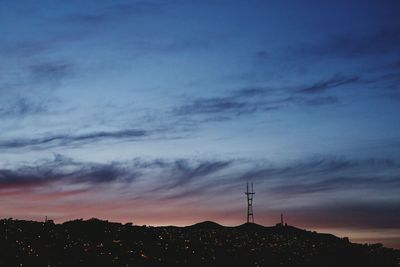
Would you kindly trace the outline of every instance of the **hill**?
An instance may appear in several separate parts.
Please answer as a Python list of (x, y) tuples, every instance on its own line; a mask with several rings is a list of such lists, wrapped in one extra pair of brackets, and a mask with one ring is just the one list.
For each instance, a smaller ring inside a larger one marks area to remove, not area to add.
[(0, 266), (48, 266), (59, 267), (76, 266), (117, 267), (126, 266), (241, 266), (282, 266), (309, 267), (318, 266), (331, 267), (335, 266), (350, 267), (358, 266), (367, 267), (398, 267), (400, 251), (383, 247), (379, 244), (371, 245), (354, 244), (345, 239), (331, 235), (307, 231), (291, 226), (282, 226), (266, 227), (255, 224), (245, 224), (235, 227), (227, 227), (208, 221), (185, 227), (150, 227), (116, 223), (94, 219), (88, 220), (75, 220), (60, 224), (12, 220), (0, 220)]
[(205, 230), (214, 229), (219, 229), (223, 228), (223, 226), (217, 223), (210, 221), (206, 221), (198, 223), (197, 223), (193, 225), (185, 227), (188, 229), (197, 229), (201, 230), (201, 229)]

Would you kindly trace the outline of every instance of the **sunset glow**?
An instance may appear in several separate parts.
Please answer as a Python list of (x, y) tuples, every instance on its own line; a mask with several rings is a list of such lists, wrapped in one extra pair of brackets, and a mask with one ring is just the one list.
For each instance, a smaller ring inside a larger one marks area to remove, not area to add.
[(0, 217), (43, 221), (46, 216), (57, 222), (94, 217), (110, 221), (129, 222), (140, 225), (188, 225), (207, 220), (226, 225), (240, 225), (246, 220), (246, 182), (253, 181), (255, 190), (254, 203), (255, 222), (265, 225), (276, 225), (282, 212), (287, 222), (300, 228), (332, 233), (362, 243), (382, 243), (387, 246), (400, 248), (400, 40), (400, 1), (309, 1), (306, 6), (301, 1), (114, 1), (6, 1), (0, 4)]

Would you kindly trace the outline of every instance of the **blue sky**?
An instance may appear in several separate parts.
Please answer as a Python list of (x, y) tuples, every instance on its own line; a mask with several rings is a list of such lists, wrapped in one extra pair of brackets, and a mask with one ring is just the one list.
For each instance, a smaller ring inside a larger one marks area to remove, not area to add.
[[(0, 194), (3, 200), (0, 216), (39, 219), (46, 215), (60, 221), (81, 217), (97, 217), (148, 224), (188, 224), (209, 218), (229, 225), (243, 222), (245, 203), (243, 192), (246, 181), (254, 181), (256, 187), (255, 206), (256, 222), (269, 225), (276, 222), (281, 211), (287, 214), (288, 222), (302, 227), (334, 232), (361, 241), (382, 241), (390, 246), (399, 246), (400, 175), (400, 23), (398, 16), (400, 5), (398, 1), (66, 1), (15, 1), (1, 0), (0, 5)], [(177, 211), (183, 215), (179, 218), (169, 216)]]

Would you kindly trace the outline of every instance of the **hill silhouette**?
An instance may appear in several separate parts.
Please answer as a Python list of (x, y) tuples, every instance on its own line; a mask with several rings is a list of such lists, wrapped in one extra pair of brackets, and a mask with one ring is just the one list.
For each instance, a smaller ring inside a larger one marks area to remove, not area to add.
[(261, 225), (254, 223), (245, 223), (241, 225), (234, 227), (240, 230), (247, 231), (266, 231), (267, 229), (267, 228)]
[(223, 226), (215, 222), (211, 221), (206, 221), (198, 223), (197, 223), (193, 225), (189, 226), (188, 226), (185, 228), (192, 229), (219, 229), (223, 228)]
[(158, 267), (169, 266), (256, 266), (335, 267), (339, 266), (348, 267), (360, 266), (365, 267), (398, 267), (400, 251), (384, 247), (380, 244), (367, 245), (355, 244), (344, 238), (340, 238), (330, 234), (322, 234), (304, 230), (291, 226), (280, 225), (269, 227), (256, 224), (244, 224), (234, 227), (226, 227), (211, 221), (207, 221), (184, 227), (167, 226), (163, 227), (150, 227), (104, 221), (96, 219), (70, 221), (60, 224), (55, 224), (51, 221), (39, 222), (6, 219), (0, 221), (0, 266), (51, 266), (55, 267), (84, 266), (108, 267), (135, 266), (154, 266)]

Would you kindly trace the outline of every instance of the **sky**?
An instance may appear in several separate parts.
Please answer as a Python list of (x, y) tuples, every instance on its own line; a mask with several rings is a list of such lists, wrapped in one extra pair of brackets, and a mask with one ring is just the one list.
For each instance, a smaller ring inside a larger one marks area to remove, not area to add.
[(246, 220), (246, 182), (254, 182), (254, 217), (257, 224), (274, 225), (283, 213), (287, 223), (302, 228), (346, 236), (357, 242), (382, 243), (387, 246), (400, 248), (400, 36), (400, 1), (339, 0), (331, 1), (237, 1), (212, 0), (193, 1), (169, 0), (119, 1), (0, 0), (0, 218), (43, 220), (46, 216), (58, 222), (79, 218), (97, 218), (143, 225), (187, 225), (206, 220), (212, 220), (225, 225), (239, 225)]

